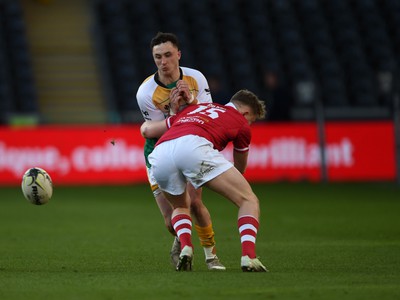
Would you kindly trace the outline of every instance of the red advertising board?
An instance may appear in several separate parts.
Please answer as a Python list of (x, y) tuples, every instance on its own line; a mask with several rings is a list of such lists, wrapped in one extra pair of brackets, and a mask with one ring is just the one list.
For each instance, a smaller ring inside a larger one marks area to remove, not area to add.
[(42, 167), (50, 174), (55, 184), (123, 184), (134, 182), (146, 181), (146, 173), (143, 158), (143, 150), (144, 140), (140, 134), (138, 126), (105, 126), (67, 127), (46, 126), (31, 128), (0, 128), (0, 183), (4, 185), (19, 183), (25, 170), (35, 166)]
[[(23, 172), (34, 165), (49, 171), (55, 185), (69, 185), (122, 184), (141, 183), (147, 181), (143, 155), (143, 147), (144, 141), (140, 134), (138, 125), (126, 126), (44, 126), (29, 128), (20, 128), (0, 127), (0, 186), (20, 184)], [(286, 123), (278, 124), (258, 123), (253, 126), (253, 135), (248, 166), (245, 176), (252, 182), (277, 181), (281, 180), (296, 181), (302, 180), (317, 181), (321, 178), (321, 159), (316, 127), (315, 123)], [(391, 122), (334, 122), (326, 124), (326, 152), (329, 181), (394, 180), (396, 175), (395, 168), (395, 151), (394, 128)], [(224, 153), (230, 160), (232, 148), (228, 147)]]
[(395, 136), (393, 123), (389, 122), (368, 122), (366, 123), (331, 123), (327, 125), (326, 132), (328, 148), (327, 152), (328, 156), (329, 171), (328, 175), (331, 180), (395, 180), (396, 174)]

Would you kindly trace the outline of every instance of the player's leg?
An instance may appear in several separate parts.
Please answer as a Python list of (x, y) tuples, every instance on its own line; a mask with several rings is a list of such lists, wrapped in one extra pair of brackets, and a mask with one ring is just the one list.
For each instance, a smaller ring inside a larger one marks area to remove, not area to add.
[(179, 257), (179, 261), (177, 265), (177, 270), (191, 270), (191, 264), (193, 256), (193, 246), (191, 240), (191, 232), (192, 224), (190, 214), (190, 200), (186, 188), (187, 183), (185, 177), (182, 175), (174, 162), (175, 140), (170, 140), (172, 141), (165, 142), (156, 147), (153, 152), (149, 155), (149, 160), (152, 165), (152, 171), (153, 175), (164, 195), (173, 207), (173, 211), (171, 217), (171, 223), (181, 243), (181, 252)]
[(257, 197), (253, 192), (251, 187), (247, 181), (243, 176), (236, 168), (232, 167), (226, 171), (207, 182), (206, 186), (228, 199), (236, 205), (239, 209), (238, 216), (250, 215), (254, 216), (257, 220), (259, 217), (259, 202)]
[(259, 223), (259, 216), (260, 212), (258, 199), (248, 182), (236, 168), (232, 167), (206, 183), (206, 186), (228, 199), (239, 207), (238, 218), (238, 227), (241, 239), (242, 252), (241, 265), (243, 271), (250, 271), (263, 272), (267, 271), (266, 267), (256, 258), (256, 240)]
[(164, 192), (165, 196), (174, 208), (172, 215), (171, 220), (172, 225), (180, 241), (181, 245), (181, 252), (179, 256), (179, 260), (176, 266), (176, 271), (191, 271), (192, 267), (193, 253), (193, 246), (191, 238), (192, 224), (192, 220), (190, 216), (190, 200), (186, 190), (184, 194), (178, 195), (174, 195)]
[(202, 201), (202, 188), (195, 189), (192, 184), (188, 183), (187, 188), (190, 196), (191, 202), (190, 207), (191, 209), (191, 213), (195, 220), (195, 229), (196, 231), (205, 254), (205, 258), (208, 269), (213, 270), (226, 270), (225, 266), (220, 262), (217, 256), (216, 247), (215, 236), (213, 228), (210, 214), (207, 208)]
[(152, 173), (151, 168), (147, 168), (147, 172), (149, 183), (158, 207), (163, 217), (165, 226), (170, 233), (174, 236), (174, 239), (171, 247), (170, 254), (171, 264), (175, 267), (179, 261), (179, 257), (181, 250), (181, 245), (179, 239), (176, 235), (175, 231), (171, 223), (171, 217), (173, 210), (173, 208), (159, 188), (157, 183)]
[(165, 226), (170, 233), (175, 236), (176, 236), (176, 234), (171, 223), (171, 217), (173, 210), (172, 206), (170, 204), (161, 191), (158, 188), (158, 193), (154, 196), (158, 207), (162, 215), (164, 220)]

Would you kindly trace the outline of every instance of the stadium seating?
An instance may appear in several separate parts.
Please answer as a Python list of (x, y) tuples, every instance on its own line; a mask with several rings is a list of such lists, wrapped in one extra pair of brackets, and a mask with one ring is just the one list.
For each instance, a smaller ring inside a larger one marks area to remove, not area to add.
[(25, 31), (25, 23), (20, 4), (16, 1), (8, 1), (2, 0), (0, 3), (0, 63), (1, 67), (0, 73), (0, 124), (5, 124), (13, 122), (14, 117), (27, 117), (31, 120), (36, 120), (38, 112), (36, 94), (28, 44)]
[[(263, 74), (269, 71), (276, 72), (283, 80), (287, 92), (284, 101), (288, 110), (307, 109), (313, 111), (316, 98), (320, 99), (330, 118), (387, 118), (391, 116), (391, 93), (393, 89), (391, 77), (398, 70), (400, 62), (400, 2), (396, 0), (332, 0), (328, 1), (308, 0), (215, 0), (193, 1), (175, 0), (166, 2), (157, 0), (138, 1), (118, 0), (113, 1), (97, 0), (94, 5), (95, 12), (98, 16), (109, 67), (105, 72), (110, 72), (120, 111), (135, 110), (135, 92), (141, 81), (156, 70), (149, 51), (149, 40), (159, 31), (176, 33), (180, 39), (183, 51), (182, 64), (200, 69), (206, 76), (218, 77), (224, 84), (227, 93), (231, 94), (241, 88), (249, 88), (262, 95), (266, 95)], [(293, 113), (292, 118), (302, 119), (301, 114)], [(315, 117), (311, 112), (303, 118)]]

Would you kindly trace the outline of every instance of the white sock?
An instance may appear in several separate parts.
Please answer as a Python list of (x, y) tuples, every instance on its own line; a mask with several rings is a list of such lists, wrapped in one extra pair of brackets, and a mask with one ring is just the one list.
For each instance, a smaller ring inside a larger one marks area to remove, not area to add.
[(214, 252), (214, 246), (211, 247), (203, 247), (206, 259), (206, 260), (215, 258), (216, 256), (216, 254), (212, 252)]

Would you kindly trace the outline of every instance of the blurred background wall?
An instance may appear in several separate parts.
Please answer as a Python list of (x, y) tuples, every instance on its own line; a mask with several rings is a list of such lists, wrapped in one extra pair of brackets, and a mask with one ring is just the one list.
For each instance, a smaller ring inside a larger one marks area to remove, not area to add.
[(182, 65), (200, 69), (208, 79), (216, 102), (223, 102), (238, 89), (246, 88), (254, 91), (267, 100), (270, 113), (267, 120), (274, 121), (315, 120), (315, 103), (320, 100), (326, 118), (343, 120), (376, 119), (391, 119), (393, 115), (393, 94), (395, 87), (395, 77), (400, 61), (400, 0), (208, 0), (196, 1), (174, 0), (167, 1), (91, 0), (0, 0), (0, 62), (2, 66), (0, 73), (0, 122), (4, 124), (23, 123), (56, 124), (129, 123), (142, 121), (134, 95), (142, 80), (155, 71), (149, 47), (150, 39), (159, 31), (176, 33), (180, 39), (182, 48)]
[(115, 182), (146, 182), (142, 153), (143, 140), (137, 131), (142, 118), (134, 95), (142, 81), (156, 71), (149, 46), (151, 38), (159, 31), (175, 33), (180, 38), (182, 54), (181, 65), (200, 69), (208, 79), (214, 101), (224, 103), (239, 89), (250, 89), (267, 101), (267, 122), (260, 121), (254, 132), (248, 175), (253, 181), (286, 180), (393, 180), (400, 179), (400, 119), (399, 101), (400, 29), (400, 0), (204, 0), (198, 1), (176, 0), (163, 1), (159, 0), (0, 0), (0, 174), (0, 184), (18, 184), (23, 170), (36, 164), (44, 168), (59, 182), (70, 183), (70, 179), (82, 176), (76, 183), (95, 183), (107, 173)]

